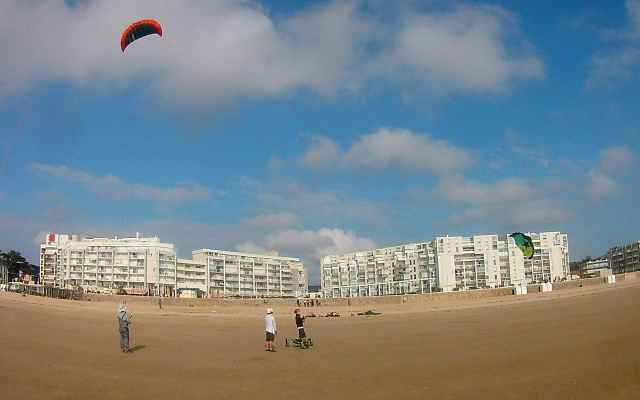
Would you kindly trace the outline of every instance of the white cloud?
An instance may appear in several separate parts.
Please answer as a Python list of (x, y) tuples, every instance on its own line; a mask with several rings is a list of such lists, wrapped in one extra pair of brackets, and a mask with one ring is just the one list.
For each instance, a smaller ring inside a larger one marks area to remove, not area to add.
[(600, 155), (600, 160), (598, 164), (595, 168), (598, 171), (605, 174), (623, 173), (638, 163), (638, 155), (633, 150), (626, 146), (614, 146), (601, 150)]
[(333, 169), (338, 167), (344, 155), (344, 153), (339, 144), (334, 141), (330, 138), (323, 136), (311, 136), (309, 142), (310, 143), (304, 155), (297, 159), (298, 164), (302, 167), (314, 170), (325, 171)]
[(370, 249), (376, 248), (376, 243), (372, 239), (364, 238), (358, 238), (356, 232), (350, 230), (346, 232), (340, 229), (333, 229), (323, 228), (316, 231), (308, 231), (288, 230), (275, 232), (266, 236), (264, 242), (266, 248), (282, 249), (283, 251), (301, 253), (315, 262), (327, 254), (338, 254)]
[(267, 164), (267, 171), (271, 173), (278, 173), (286, 166), (286, 162), (274, 155), (272, 155), (269, 160)]
[(357, 170), (380, 170), (392, 167), (396, 167), (402, 170), (412, 172), (425, 170), (440, 173), (456, 170), (464, 169), (471, 165), (473, 161), (471, 154), (467, 151), (442, 140), (435, 140), (425, 134), (417, 134), (405, 129), (391, 130), (387, 128), (382, 128), (373, 134), (363, 135), (359, 141), (354, 144), (344, 157), (344, 164), (346, 168)]
[(586, 190), (589, 195), (597, 197), (607, 197), (614, 196), (618, 194), (622, 191), (621, 185), (607, 175), (591, 170), (588, 174)]
[(362, 135), (345, 153), (336, 142), (329, 138), (321, 136), (313, 136), (312, 145), (298, 161), (300, 166), (315, 170), (327, 170), (338, 166), (345, 170), (356, 172), (368, 172), (392, 169), (398, 169), (405, 172), (426, 172), (443, 173), (464, 169), (470, 166), (474, 161), (473, 157), (468, 150), (455, 146), (446, 141), (432, 139), (428, 134), (418, 134), (406, 129), (397, 129), (381, 128), (374, 133)]
[(262, 247), (257, 245), (251, 241), (249, 241), (242, 244), (236, 245), (234, 249), (236, 250), (234, 251), (252, 254), (264, 254), (268, 251), (266, 249)]
[[(544, 66), (517, 28), (517, 18), (498, 6), (468, 5), (456, 6), (447, 11), (426, 13), (415, 8), (408, 12), (386, 13), (375, 7), (365, 12), (359, 0), (337, 0), (320, 3), (294, 14), (273, 19), (257, 0), (227, 0), (214, 2), (155, 0), (138, 1), (112, 0), (67, 3), (57, 0), (33, 2), (10, 0), (2, 3), (0, 15), (0, 64), (3, 68), (0, 96), (12, 93), (24, 93), (42, 82), (65, 81), (104, 93), (123, 90), (138, 79), (149, 79), (153, 97), (172, 110), (217, 112), (242, 98), (278, 98), (308, 89), (330, 99), (344, 89), (356, 93), (372, 81), (394, 82), (411, 91), (416, 84), (445, 93), (501, 92), (513, 84), (544, 76)], [(118, 41), (125, 28), (136, 20), (150, 17), (158, 20), (163, 26), (164, 37), (151, 36), (134, 43), (122, 54)], [(391, 3), (389, 7), (413, 7)]]
[(398, 47), (394, 53), (401, 69), (409, 69), (413, 75), (421, 76), (431, 86), (440, 91), (476, 92), (481, 91), (493, 92), (507, 90), (512, 81), (544, 77), (546, 72), (543, 63), (534, 53), (530, 44), (521, 39), (517, 48), (508, 48), (506, 39), (518, 39), (517, 18), (499, 6), (475, 5), (460, 5), (452, 11), (434, 13), (426, 15), (414, 14), (405, 21), (404, 27), (398, 36)]
[(602, 38), (607, 42), (614, 42), (613, 47), (607, 49), (599, 52), (592, 57), (592, 70), (585, 86), (589, 89), (600, 87), (607, 87), (633, 81), (638, 75), (638, 66), (640, 66), (640, 1), (634, 0), (628, 0), (626, 4), (628, 22), (627, 27), (617, 30), (606, 29), (601, 32)]
[(595, 166), (588, 172), (586, 182), (586, 191), (588, 195), (596, 197), (610, 197), (620, 194), (623, 190), (623, 186), (611, 176), (622, 177), (630, 173), (632, 169), (638, 162), (638, 156), (633, 150), (625, 146), (614, 146), (600, 150), (600, 158)]
[(340, 224), (352, 222), (373, 225), (383, 225), (389, 222), (391, 211), (386, 203), (360, 198), (352, 198), (340, 190), (328, 191), (312, 191), (300, 184), (295, 182), (272, 181), (265, 183), (250, 179), (244, 179), (241, 184), (250, 196), (256, 197), (260, 204), (250, 209), (256, 213), (267, 214), (295, 213), (298, 218), (305, 220), (323, 221), (323, 223)]
[(192, 182), (183, 182), (172, 188), (162, 188), (147, 186), (140, 183), (131, 185), (123, 182), (114, 175), (99, 177), (85, 172), (74, 170), (65, 166), (54, 166), (35, 163), (30, 168), (37, 173), (56, 178), (63, 181), (78, 184), (85, 189), (98, 195), (99, 197), (113, 201), (118, 201), (125, 197), (132, 196), (144, 200), (153, 202), (160, 208), (172, 207), (207, 200), (212, 197), (212, 190)]
[(515, 178), (506, 179), (492, 184), (487, 184), (467, 179), (460, 176), (444, 176), (439, 182), (432, 192), (433, 198), (441, 203), (450, 204), (495, 204), (506, 203), (524, 200), (537, 196), (537, 189), (526, 184), (522, 180)]
[(564, 201), (552, 198), (541, 198), (526, 201), (509, 203), (500, 205), (494, 204), (475, 206), (453, 214), (442, 222), (440, 225), (445, 226), (459, 226), (467, 224), (480, 222), (502, 227), (524, 229), (523, 227), (542, 227), (556, 226), (564, 222), (569, 221), (575, 218), (577, 214), (576, 210), (568, 206)]
[(243, 219), (242, 224), (255, 229), (277, 229), (297, 227), (301, 227), (302, 223), (298, 217), (288, 212), (285, 212), (277, 214), (272, 213), (265, 215), (260, 215), (256, 217)]
[(636, 75), (637, 68), (640, 63), (640, 49), (630, 46), (625, 46), (623, 48), (600, 54), (594, 55), (592, 59), (592, 70), (586, 84), (587, 88), (592, 89), (598, 87), (605, 87), (617, 84), (631, 81)]

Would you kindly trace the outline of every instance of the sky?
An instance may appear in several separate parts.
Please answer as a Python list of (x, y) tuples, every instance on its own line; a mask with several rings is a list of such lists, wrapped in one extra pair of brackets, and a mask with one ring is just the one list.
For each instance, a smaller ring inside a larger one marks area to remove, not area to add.
[[(611, 248), (638, 241), (640, 221), (640, 0), (541, 1), (341, 0), (193, 0), (0, 0), (0, 251), (18, 250), (32, 263), (39, 264), (39, 248), (47, 233), (75, 234), (85, 237), (155, 236), (177, 247), (179, 258), (191, 259), (191, 251), (206, 248), (256, 253), (276, 250), (282, 255), (300, 258), (309, 269), (310, 284), (319, 284), (321, 256), (432, 240), (436, 237), (554, 231), (568, 234), (571, 260), (602, 256)], [(144, 37), (120, 50), (120, 36), (131, 23), (150, 18), (162, 24), (163, 34)]]

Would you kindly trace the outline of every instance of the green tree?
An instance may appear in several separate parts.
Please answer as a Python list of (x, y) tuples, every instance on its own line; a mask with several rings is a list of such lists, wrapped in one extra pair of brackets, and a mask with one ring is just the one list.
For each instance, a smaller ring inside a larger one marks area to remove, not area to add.
[(7, 252), (0, 252), (0, 258), (6, 265), (8, 270), (9, 280), (13, 280), (14, 278), (18, 278), (22, 275), (30, 274), (34, 271), (34, 266), (27, 262), (25, 258), (18, 252), (14, 250), (11, 250)]

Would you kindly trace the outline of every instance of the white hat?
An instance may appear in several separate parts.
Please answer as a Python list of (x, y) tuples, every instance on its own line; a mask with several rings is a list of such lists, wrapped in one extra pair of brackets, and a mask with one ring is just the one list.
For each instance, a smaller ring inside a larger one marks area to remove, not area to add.
[(267, 310), (267, 314), (273, 314), (273, 309), (269, 308)]

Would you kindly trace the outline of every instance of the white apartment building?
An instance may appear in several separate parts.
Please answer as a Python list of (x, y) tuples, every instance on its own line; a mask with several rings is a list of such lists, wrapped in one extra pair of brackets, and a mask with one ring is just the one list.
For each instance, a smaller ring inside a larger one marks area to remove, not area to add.
[(282, 297), (286, 296), (303, 297), (308, 291), (308, 276), (306, 268), (297, 258), (281, 257), (275, 252), (262, 255), (205, 249), (194, 251), (192, 260), (178, 259), (173, 244), (162, 243), (157, 237), (144, 238), (137, 234), (132, 238), (80, 238), (76, 235), (64, 235), (52, 234), (47, 236), (47, 242), (41, 245), (40, 278), (45, 285), (60, 287), (78, 286), (87, 289), (117, 288), (147, 290), (152, 294), (174, 296), (182, 289), (197, 289), (210, 295), (230, 295)]
[(308, 272), (298, 258), (282, 257), (273, 251), (263, 255), (208, 249), (202, 249), (193, 252), (193, 260), (198, 263), (198, 269), (205, 272), (204, 276), (192, 274), (200, 272), (190, 270), (178, 271), (179, 284), (184, 272), (184, 279), (196, 279), (199, 281), (192, 283), (197, 287), (214, 295), (223, 294), (228, 295), (276, 297), (303, 297), (308, 291)]
[(76, 235), (48, 234), (46, 243), (41, 245), (41, 260), (40, 279), (43, 284), (59, 287), (79, 286), (88, 289), (109, 288), (146, 289), (155, 294), (170, 294), (175, 290), (176, 252), (172, 244), (163, 243), (156, 237), (142, 238), (138, 232), (134, 238), (80, 238)]
[(546, 232), (538, 234), (529, 234), (536, 250), (531, 260), (525, 258), (510, 236), (500, 238), (496, 235), (478, 235), (471, 237), (439, 237), (429, 242), (415, 243), (347, 254), (328, 255), (321, 259), (321, 278), (322, 292), (325, 297), (348, 297), (386, 295), (440, 291), (449, 292), (453, 291), (523, 285), (529, 283), (567, 279), (569, 275), (569, 257), (567, 236), (558, 232)]

